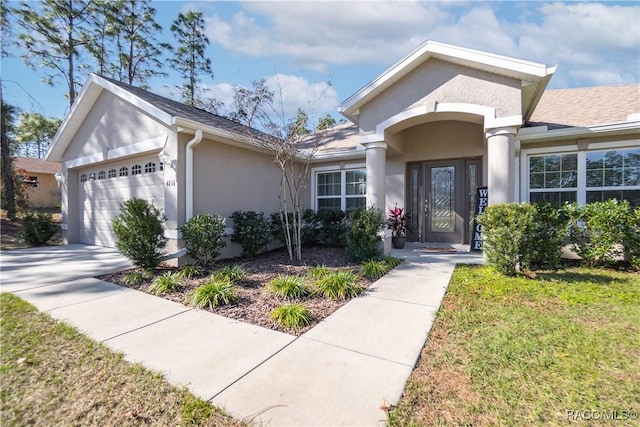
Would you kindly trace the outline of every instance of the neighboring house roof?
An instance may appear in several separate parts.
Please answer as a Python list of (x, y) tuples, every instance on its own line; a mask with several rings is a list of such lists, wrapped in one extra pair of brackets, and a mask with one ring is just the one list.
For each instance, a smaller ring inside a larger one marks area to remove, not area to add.
[(207, 133), (220, 136), (239, 142), (251, 145), (252, 139), (269, 142), (267, 137), (259, 131), (228, 119), (195, 107), (189, 106), (128, 84), (94, 74), (90, 74), (81, 92), (57, 133), (47, 153), (47, 160), (60, 161), (64, 152), (102, 92), (106, 90), (146, 112), (152, 117), (169, 127), (179, 127), (193, 129), (200, 129)]
[(350, 123), (346, 123), (317, 133), (321, 135), (318, 145), (318, 153), (327, 154), (331, 152), (337, 152), (347, 150), (355, 150), (359, 145), (359, 129), (357, 125)]
[(521, 80), (522, 110), (523, 119), (528, 120), (544, 90), (556, 69), (547, 65), (480, 51), (431, 41), (426, 41), (414, 51), (388, 69), (346, 100), (338, 107), (338, 111), (354, 122), (358, 122), (359, 109), (365, 104), (408, 74), (429, 59), (434, 58), (480, 70)]
[(608, 86), (551, 90), (545, 91), (527, 125), (528, 126), (545, 126), (549, 129), (555, 129), (571, 127), (586, 127), (603, 124), (620, 123), (633, 120), (631, 116), (640, 114), (640, 84)]
[(52, 162), (36, 158), (18, 157), (14, 157), (14, 168), (20, 170), (24, 170), (27, 172), (38, 173), (51, 174), (55, 174), (61, 170), (61, 164), (58, 162)]

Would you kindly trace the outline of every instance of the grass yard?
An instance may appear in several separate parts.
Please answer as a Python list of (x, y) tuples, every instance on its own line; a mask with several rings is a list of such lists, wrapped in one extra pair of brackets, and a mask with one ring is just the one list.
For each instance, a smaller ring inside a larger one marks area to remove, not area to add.
[(538, 272), (535, 278), (504, 278), (485, 266), (458, 266), (417, 366), (410, 377), (399, 405), (388, 414), (390, 426), (439, 425), (507, 425), (511, 426), (580, 424), (599, 425), (637, 425), (640, 408), (640, 275), (606, 270), (575, 268), (554, 272)]
[(51, 319), (48, 315), (38, 312), (34, 307), (11, 294), (0, 294), (1, 322), (1, 424), (14, 426), (89, 425), (111, 426), (136, 425), (170, 426), (185, 425), (236, 426), (240, 424), (215, 408), (184, 390), (170, 385), (159, 375), (124, 360), (121, 354), (116, 354), (103, 345), (91, 340), (64, 323)]

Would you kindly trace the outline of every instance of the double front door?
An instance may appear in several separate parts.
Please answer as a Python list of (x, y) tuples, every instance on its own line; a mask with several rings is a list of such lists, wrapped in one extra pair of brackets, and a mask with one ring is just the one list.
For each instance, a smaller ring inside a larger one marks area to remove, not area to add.
[(456, 243), (469, 243), (471, 230), (470, 220), (472, 220), (475, 207), (476, 188), (481, 185), (481, 159), (457, 159), (446, 161), (409, 163), (407, 173), (407, 212), (409, 216), (408, 227), (408, 239), (412, 241), (425, 242)]

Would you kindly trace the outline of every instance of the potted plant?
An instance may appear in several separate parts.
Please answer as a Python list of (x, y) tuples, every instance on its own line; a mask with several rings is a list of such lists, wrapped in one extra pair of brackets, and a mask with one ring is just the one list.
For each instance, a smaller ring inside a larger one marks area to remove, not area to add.
[(396, 204), (395, 208), (389, 210), (387, 222), (387, 228), (392, 230), (392, 241), (393, 247), (397, 249), (401, 249), (404, 247), (406, 240), (406, 228), (407, 216), (405, 213), (403, 208), (399, 208)]

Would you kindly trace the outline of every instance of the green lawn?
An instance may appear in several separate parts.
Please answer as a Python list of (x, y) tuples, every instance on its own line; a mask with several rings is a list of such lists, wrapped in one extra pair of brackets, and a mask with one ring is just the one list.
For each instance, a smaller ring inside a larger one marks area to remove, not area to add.
[(0, 425), (7, 426), (97, 425), (102, 426), (146, 425), (163, 426), (192, 425), (236, 426), (240, 424), (207, 403), (197, 398), (185, 390), (171, 386), (159, 375), (124, 360), (121, 354), (114, 353), (105, 346), (91, 340), (63, 322), (55, 321), (12, 294), (0, 294), (1, 322), (1, 390)]
[(554, 272), (538, 272), (535, 278), (504, 278), (485, 266), (458, 266), (418, 364), (410, 378), (398, 406), (388, 414), (391, 426), (416, 425), (516, 425), (611, 424), (616, 416), (615, 426), (638, 425), (637, 415), (640, 410), (640, 275), (606, 270), (577, 268)]

